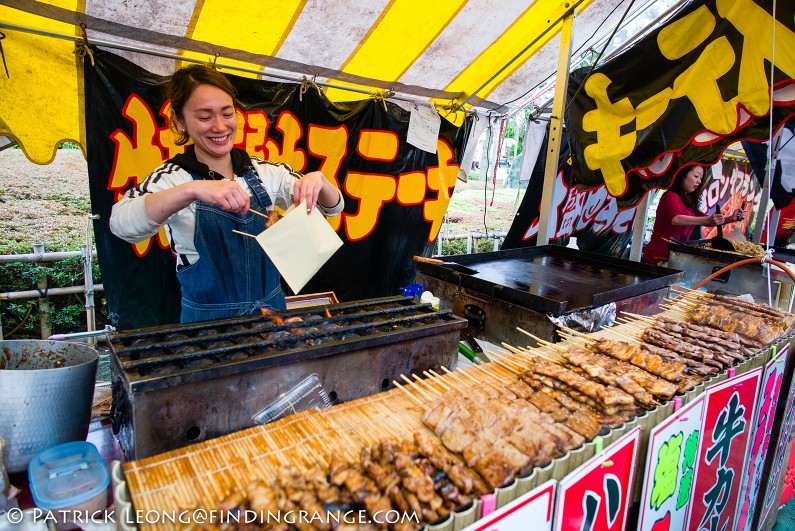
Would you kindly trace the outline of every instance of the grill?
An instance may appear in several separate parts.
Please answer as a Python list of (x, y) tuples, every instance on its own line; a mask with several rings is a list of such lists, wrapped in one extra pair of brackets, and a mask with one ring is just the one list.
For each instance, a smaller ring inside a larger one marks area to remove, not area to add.
[(585, 312), (612, 302), (616, 304), (616, 310), (645, 314), (658, 312), (658, 304), (667, 296), (670, 286), (682, 278), (682, 272), (553, 245), (549, 245), (442, 258), (442, 264), (417, 263), (417, 281), (443, 300), (443, 307), (450, 307), (454, 314), (468, 318), (472, 334), (494, 343), (506, 342), (517, 345), (528, 345), (528, 338), (516, 330), (517, 325), (548, 341), (558, 341), (557, 326), (547, 316), (560, 317)]
[[(708, 247), (710, 240), (696, 240), (688, 242), (669, 243), (670, 254), (669, 267), (684, 270), (684, 281), (694, 285), (727, 265), (749, 258), (742, 254), (717, 250)], [(707, 284), (705, 288), (712, 292), (734, 295), (750, 294), (758, 301), (766, 301), (768, 297), (768, 280), (764, 275), (761, 264), (748, 264), (723, 273)], [(795, 252), (790, 249), (775, 247), (773, 259), (783, 262), (795, 262)], [(772, 270), (772, 280), (792, 285), (792, 281), (788, 275), (778, 270)]]
[(111, 339), (111, 362), (113, 389), (112, 425), (127, 459), (138, 459), (253, 426), (252, 417), (309, 375), (317, 373), (332, 402), (344, 402), (388, 389), (399, 375), (455, 366), (460, 331), (467, 323), (448, 311), (434, 311), (429, 305), (416, 303), (412, 298), (399, 296), (275, 312), (267, 316), (250, 316), (198, 323), (133, 330), (114, 335)]

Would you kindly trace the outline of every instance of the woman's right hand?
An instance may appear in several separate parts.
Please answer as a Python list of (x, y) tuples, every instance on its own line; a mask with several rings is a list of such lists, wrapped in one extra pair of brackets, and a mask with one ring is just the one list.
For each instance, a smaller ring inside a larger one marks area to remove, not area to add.
[(710, 226), (716, 226), (723, 225), (725, 222), (725, 217), (722, 213), (718, 212), (716, 212), (710, 216)]
[(231, 212), (239, 212), (244, 215), (248, 212), (250, 205), (250, 197), (242, 187), (234, 180), (223, 179), (216, 181), (196, 180), (192, 181), (193, 191), (196, 200), (215, 205), (223, 210)]

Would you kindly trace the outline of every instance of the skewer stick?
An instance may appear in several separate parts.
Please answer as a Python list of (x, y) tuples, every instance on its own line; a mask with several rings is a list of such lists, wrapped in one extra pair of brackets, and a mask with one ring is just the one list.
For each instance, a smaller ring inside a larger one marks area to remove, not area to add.
[(232, 232), (235, 233), (245, 236), (257, 239), (257, 236), (245, 232), (239, 231), (235, 229), (232, 229)]
[(440, 376), (439, 375), (430, 370), (430, 372), (426, 370), (427, 371), (423, 371), (423, 373), (427, 378), (431, 380), (436, 384), (440, 385), (443, 389), (448, 390), (451, 388), (445, 384), (440, 380), (436, 379)]
[(565, 331), (561, 330), (557, 330), (557, 335), (566, 341), (571, 343), (576, 346), (586, 347), (590, 344), (596, 340), (592, 338), (587, 339), (589, 340), (572, 335)]
[[(478, 366), (478, 370), (486, 374), (500, 384), (504, 384), (506, 379), (502, 371), (498, 366), (490, 364), (486, 364)], [(486, 354), (493, 354), (490, 350)]]
[(558, 346), (551, 342), (534, 335), (531, 333), (518, 327), (517, 326), (517, 330), (535, 340), (539, 345), (548, 347), (561, 352), (566, 350), (565, 348)]
[(450, 377), (456, 380), (467, 388), (470, 387), (459, 375), (455, 374), (447, 368), (445, 366), (441, 366), (441, 369), (445, 371)]
[(431, 384), (425, 380), (424, 380), (417, 375), (413, 373), (412, 372), (412, 377), (415, 379), (419, 386), (419, 384), (421, 384), (428, 389), (437, 394), (441, 396), (444, 393), (442, 393), (434, 388), (433, 388)]
[(592, 343), (597, 340), (591, 336), (572, 329), (564, 326), (560, 328), (567, 333), (576, 337), (588, 341), (586, 342)]
[(622, 314), (627, 315), (635, 319), (642, 321), (655, 322), (656, 320), (655, 318), (651, 316), (647, 316), (624, 311), (623, 310)]
[(249, 212), (260, 216), (264, 218), (269, 219), (269, 216), (263, 213), (253, 209), (249, 208)]
[(407, 377), (405, 375), (401, 374), (401, 378), (410, 385), (429, 401), (433, 401), (433, 398), (426, 393), (418, 386), (411, 380)]
[[(490, 350), (487, 354), (494, 356), (494, 360), (501, 366), (506, 369), (510, 371), (511, 373), (524, 372), (525, 368), (519, 363), (512, 359), (510, 353), (507, 354), (503, 352), (499, 354)], [(504, 349), (500, 349), (501, 351)]]
[(527, 369), (515, 361), (509, 360), (507, 356), (503, 356), (495, 359), (496, 362), (508, 370), (515, 374), (522, 373)]
[(637, 338), (633, 337), (618, 330), (614, 329), (605, 329), (605, 332), (611, 334), (620, 340), (638, 342)]
[(392, 383), (403, 392), (407, 396), (417, 405), (423, 407), (425, 404), (411, 394), (408, 389), (407, 389), (398, 382), (395, 380), (393, 380)]

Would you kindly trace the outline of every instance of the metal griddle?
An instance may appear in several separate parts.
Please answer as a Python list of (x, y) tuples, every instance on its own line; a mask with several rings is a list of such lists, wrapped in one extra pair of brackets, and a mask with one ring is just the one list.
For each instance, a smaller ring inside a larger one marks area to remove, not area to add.
[(516, 326), (522, 326), (546, 340), (556, 341), (555, 327), (546, 316), (555, 317), (601, 306), (613, 302), (629, 311), (644, 313), (667, 295), (669, 286), (681, 280), (683, 273), (672, 269), (644, 264), (553, 245), (533, 247), (440, 258), (445, 262), (453, 261), (459, 266), (449, 267), (443, 264), (417, 262), (418, 281), (443, 300), (454, 313), (469, 318), (470, 329), (480, 330), (479, 338), (498, 343), (504, 341), (525, 345), (529, 339), (515, 331)]
[(669, 286), (681, 278), (681, 272), (657, 266), (653, 266), (558, 246), (539, 246), (535, 247), (449, 257), (457, 263), (473, 270), (475, 274), (462, 274), (453, 269), (426, 263), (417, 263), (417, 270), (423, 273), (477, 291), (494, 298), (517, 304), (556, 316), (571, 311), (603, 305)]
[[(708, 247), (710, 240), (693, 240), (686, 242), (673, 242), (668, 244), (670, 252), (669, 266), (684, 271), (684, 281), (691, 284), (697, 283), (726, 266), (750, 257), (738, 253), (721, 251)], [(733, 295), (751, 294), (755, 300), (768, 301), (768, 282), (759, 263), (738, 267), (720, 275), (705, 286), (708, 291), (724, 294)], [(773, 259), (783, 262), (795, 262), (795, 253), (792, 249), (774, 247)], [(776, 270), (772, 270), (772, 279), (791, 284), (792, 281), (788, 275)]]

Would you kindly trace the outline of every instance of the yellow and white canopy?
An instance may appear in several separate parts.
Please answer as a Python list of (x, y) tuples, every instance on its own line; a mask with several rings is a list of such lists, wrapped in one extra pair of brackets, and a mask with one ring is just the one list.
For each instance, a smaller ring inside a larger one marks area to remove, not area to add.
[[(233, 0), (0, 0), (0, 41), (9, 76), (0, 69), (0, 136), (8, 136), (20, 143), (31, 161), (44, 164), (51, 161), (58, 143), (68, 140), (84, 145), (84, 132), (81, 58), (75, 55), (75, 38), (83, 35), (79, 25), (84, 22), (89, 42), (129, 45), (130, 50), (156, 51), (164, 55), (115, 50), (153, 73), (168, 74), (181, 65), (179, 57), (210, 60), (218, 53), (217, 64), (247, 68), (251, 76), (285, 75), (292, 79), (311, 78), (337, 86), (354, 87), (371, 92), (388, 90), (420, 100), (505, 112), (524, 102), (527, 93), (555, 72), (558, 47), (556, 39), (564, 14), (576, 12), (574, 48), (597, 32), (606, 33), (616, 24), (629, 0)], [(365, 98), (366, 94), (328, 87), (327, 96), (334, 101)], [(48, 35), (32, 34), (29, 29), (40, 30)]]

